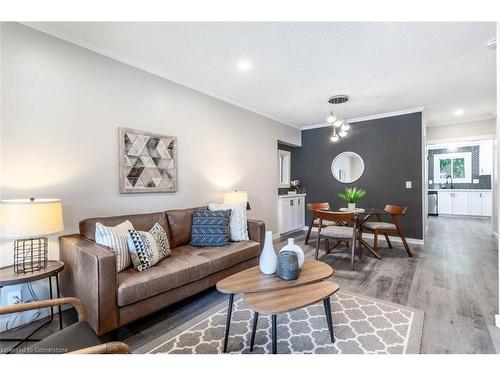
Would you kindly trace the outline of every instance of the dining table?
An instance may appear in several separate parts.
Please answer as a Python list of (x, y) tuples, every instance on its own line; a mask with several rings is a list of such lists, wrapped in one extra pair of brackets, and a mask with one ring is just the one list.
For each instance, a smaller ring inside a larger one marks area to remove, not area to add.
[[(363, 224), (370, 220), (374, 215), (378, 221), (383, 221), (382, 215), (387, 213), (384, 209), (374, 208), (357, 208), (353, 211), (343, 207), (336, 210), (339, 212), (353, 212), (355, 216), (356, 227), (359, 235), (358, 239), (359, 247), (358, 251), (362, 253), (362, 247), (366, 248), (372, 255), (378, 259), (383, 259), (380, 255), (368, 242), (364, 240), (362, 236), (363, 232)], [(385, 235), (386, 239), (387, 241), (387, 235)]]

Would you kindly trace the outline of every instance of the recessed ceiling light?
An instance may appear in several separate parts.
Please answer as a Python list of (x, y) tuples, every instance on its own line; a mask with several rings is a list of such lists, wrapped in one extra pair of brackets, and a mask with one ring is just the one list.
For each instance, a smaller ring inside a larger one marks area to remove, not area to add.
[(246, 72), (252, 69), (253, 65), (251, 61), (247, 59), (242, 59), (237, 62), (237, 69), (241, 72)]
[(457, 116), (462, 116), (464, 114), (464, 110), (462, 109), (457, 109), (454, 111), (454, 115)]

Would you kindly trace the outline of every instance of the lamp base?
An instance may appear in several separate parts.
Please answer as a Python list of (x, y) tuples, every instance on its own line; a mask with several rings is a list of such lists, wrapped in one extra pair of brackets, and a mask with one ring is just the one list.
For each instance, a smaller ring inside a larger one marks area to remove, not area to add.
[(16, 240), (14, 243), (14, 263), (13, 265), (15, 273), (21, 274), (38, 271), (47, 267), (48, 255), (48, 237), (38, 237), (36, 238), (24, 239)]

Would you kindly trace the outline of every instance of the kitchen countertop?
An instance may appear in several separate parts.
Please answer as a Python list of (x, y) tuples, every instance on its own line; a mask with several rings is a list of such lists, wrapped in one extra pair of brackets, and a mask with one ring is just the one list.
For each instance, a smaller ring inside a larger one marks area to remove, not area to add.
[(491, 192), (491, 189), (428, 189), (429, 192), (434, 191), (441, 192), (439, 191), (445, 192), (449, 192), (447, 191), (454, 192)]
[(278, 198), (286, 198), (301, 197), (306, 196), (306, 193), (302, 193), (298, 194), (286, 194), (278, 195)]

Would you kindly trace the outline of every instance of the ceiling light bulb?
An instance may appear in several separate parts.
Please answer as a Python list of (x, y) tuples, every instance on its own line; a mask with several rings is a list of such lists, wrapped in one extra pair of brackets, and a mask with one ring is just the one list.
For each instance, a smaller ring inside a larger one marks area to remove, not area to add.
[(345, 121), (341, 127), (341, 130), (344, 131), (346, 131), (350, 129), (350, 127), (349, 123), (346, 122)]
[(332, 124), (337, 120), (336, 116), (332, 113), (334, 112), (330, 112), (330, 113), (327, 118), (327, 120), (326, 118), (327, 123)]
[(335, 134), (331, 136), (330, 139), (332, 142), (337, 142), (339, 140), (339, 136), (336, 134)]
[(458, 109), (454, 111), (454, 115), (457, 116), (462, 116), (464, 114), (464, 110), (462, 109)]
[(241, 72), (246, 72), (252, 69), (253, 66), (251, 61), (247, 59), (242, 59), (237, 62), (237, 69)]
[(347, 131), (342, 131), (342, 129), (339, 133), (339, 136), (343, 138), (343, 137), (347, 136), (348, 132), (347, 134)]
[(338, 120), (337, 120), (332, 124), (335, 125), (333, 126), (337, 128), (342, 126), (343, 122), (344, 121)]

